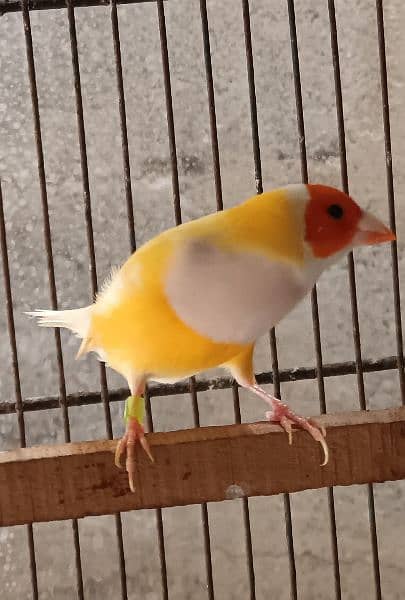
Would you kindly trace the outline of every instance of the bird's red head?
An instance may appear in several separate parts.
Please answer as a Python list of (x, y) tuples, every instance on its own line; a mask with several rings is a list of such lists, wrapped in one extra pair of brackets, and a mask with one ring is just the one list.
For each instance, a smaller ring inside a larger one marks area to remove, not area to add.
[(368, 245), (395, 240), (395, 234), (380, 221), (372, 215), (362, 210), (351, 197), (339, 190), (328, 186), (308, 184), (307, 188), (310, 196), (305, 210), (306, 240), (311, 246), (314, 256), (318, 258), (326, 258), (345, 250), (362, 245)]

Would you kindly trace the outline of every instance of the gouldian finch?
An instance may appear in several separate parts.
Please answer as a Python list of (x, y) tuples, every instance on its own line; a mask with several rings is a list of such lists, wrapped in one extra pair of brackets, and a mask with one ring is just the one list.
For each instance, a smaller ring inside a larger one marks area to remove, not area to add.
[(357, 246), (380, 243), (396, 239), (393, 232), (375, 217), (361, 209), (350, 196), (334, 188), (321, 185), (296, 184), (257, 195), (237, 206), (169, 229), (139, 248), (107, 282), (92, 305), (73, 310), (53, 311), (46, 310), (29, 313), (38, 317), (40, 326), (68, 328), (83, 340), (77, 356), (93, 351), (108, 365), (126, 378), (131, 394), (126, 403), (126, 433), (116, 447), (116, 462), (119, 467), (125, 454), (130, 489), (134, 491), (136, 445), (138, 441), (152, 460), (143, 425), (144, 410), (143, 395), (147, 380), (173, 382), (217, 366), (226, 367), (240, 385), (262, 398), (272, 409), (265, 414), (269, 421), (279, 423), (291, 439), (293, 425), (303, 428), (323, 447), (325, 465), (329, 459), (324, 430), (313, 421), (295, 414), (289, 407), (256, 384), (252, 359), (255, 341), (283, 319), (311, 289), (324, 270)]

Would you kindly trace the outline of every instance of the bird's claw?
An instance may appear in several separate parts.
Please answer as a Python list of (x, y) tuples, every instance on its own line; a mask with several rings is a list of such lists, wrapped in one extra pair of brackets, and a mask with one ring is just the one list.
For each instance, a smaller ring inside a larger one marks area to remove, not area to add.
[(128, 474), (128, 481), (131, 492), (135, 492), (135, 487), (134, 482), (136, 467), (136, 445), (138, 441), (152, 463), (155, 462), (147, 441), (145, 437), (144, 429), (137, 419), (133, 418), (128, 418), (127, 430), (124, 436), (119, 441), (116, 447), (115, 456), (115, 465), (119, 468), (125, 468), (122, 461), (124, 454), (126, 454), (125, 467)]
[(143, 449), (152, 463), (154, 462), (154, 458), (151, 452), (150, 447), (144, 435), (139, 438), (139, 440), (141, 445)]
[(114, 461), (117, 468), (121, 469), (125, 467), (124, 466), (121, 460), (122, 457), (125, 451), (126, 443), (126, 435), (125, 435), (118, 441), (115, 452), (115, 457)]
[(323, 425), (319, 425), (314, 418), (307, 418), (307, 420), (311, 426), (312, 425), (315, 428), (319, 430), (323, 434), (321, 435), (325, 438), (327, 433), (326, 429)]
[(289, 445), (292, 445), (293, 438), (292, 440), (293, 431), (292, 426), (294, 423), (292, 420), (285, 416), (280, 416), (279, 420), (275, 420), (273, 411), (267, 411), (265, 414), (267, 420), (271, 422), (278, 422), (280, 426), (284, 429), (288, 436), (288, 441)]
[(324, 459), (320, 466), (324, 466), (328, 463), (329, 457), (329, 453), (328, 446), (325, 439), (326, 435), (326, 430), (324, 426), (317, 424), (315, 420), (297, 415), (278, 399), (274, 399), (273, 405), (271, 411), (266, 412), (266, 417), (269, 421), (278, 423), (288, 435), (288, 439), (290, 446), (292, 443), (292, 425), (295, 425), (307, 431), (315, 441), (319, 442), (322, 448), (324, 456)]
[(280, 421), (280, 423), (281, 427), (285, 430), (288, 436), (288, 439), (289, 445), (292, 445), (292, 436), (293, 432), (292, 428), (293, 422), (287, 417), (283, 417)]

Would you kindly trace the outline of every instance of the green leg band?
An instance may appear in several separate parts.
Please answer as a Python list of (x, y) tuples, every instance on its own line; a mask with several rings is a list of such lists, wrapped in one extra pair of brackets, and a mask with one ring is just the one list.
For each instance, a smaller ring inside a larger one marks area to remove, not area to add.
[(129, 396), (126, 400), (124, 412), (124, 419), (127, 423), (129, 418), (133, 418), (137, 420), (141, 424), (143, 424), (145, 413), (145, 405), (144, 398), (140, 396)]

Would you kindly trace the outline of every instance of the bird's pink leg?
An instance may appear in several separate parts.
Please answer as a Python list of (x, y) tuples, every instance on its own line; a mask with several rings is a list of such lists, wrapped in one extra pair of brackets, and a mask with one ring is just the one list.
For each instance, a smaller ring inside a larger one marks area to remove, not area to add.
[(243, 385), (248, 389), (257, 395), (270, 405), (271, 411), (266, 412), (266, 417), (269, 421), (279, 423), (281, 427), (288, 433), (289, 443), (292, 444), (292, 426), (295, 425), (305, 430), (317, 441), (321, 444), (324, 454), (324, 459), (322, 466), (328, 463), (329, 456), (328, 447), (325, 439), (326, 433), (325, 428), (316, 424), (312, 419), (303, 417), (296, 414), (285, 404), (275, 397), (269, 394), (255, 383), (251, 385)]
[(132, 492), (135, 492), (134, 480), (136, 468), (136, 445), (138, 441), (152, 462), (154, 461), (149, 445), (145, 437), (145, 433), (143, 425), (144, 413), (144, 399), (140, 396), (130, 396), (126, 401), (124, 417), (127, 423), (126, 432), (122, 439), (118, 442), (115, 453), (115, 463), (117, 467), (122, 468), (122, 459), (125, 453), (126, 455), (125, 467), (128, 474), (129, 487)]

